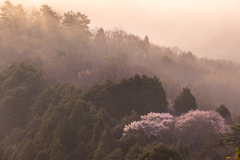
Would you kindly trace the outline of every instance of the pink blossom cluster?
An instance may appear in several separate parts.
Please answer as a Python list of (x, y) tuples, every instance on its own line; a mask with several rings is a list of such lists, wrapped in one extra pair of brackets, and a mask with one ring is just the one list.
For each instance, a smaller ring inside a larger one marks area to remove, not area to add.
[(146, 115), (141, 116), (141, 120), (139, 121), (135, 121), (128, 125), (125, 125), (124, 132), (133, 132), (133, 133), (139, 130), (143, 130), (144, 132), (148, 133), (149, 136), (152, 135), (156, 136), (160, 134), (163, 130), (168, 129), (171, 124), (175, 124), (175, 128), (182, 129), (189, 126), (193, 125), (197, 125), (200, 123), (206, 124), (212, 126), (216, 132), (220, 132), (223, 133), (229, 131), (229, 126), (221, 116), (217, 112), (213, 111), (204, 111), (194, 110), (196, 111), (191, 111), (176, 118), (175, 117), (168, 113), (152, 113), (152, 112)]
[(149, 134), (147, 135), (152, 135), (157, 136), (162, 130), (167, 129), (170, 127), (168, 126), (174, 122), (175, 122), (175, 118), (171, 115), (168, 113), (152, 113), (152, 112), (147, 115), (145, 115), (141, 116), (141, 120), (139, 121), (135, 121), (128, 125), (125, 125), (124, 132), (132, 131), (133, 132), (141, 129), (145, 132)]
[(224, 119), (217, 112), (213, 111), (201, 111), (197, 110), (195, 111), (189, 111), (188, 113), (184, 114), (177, 118), (176, 119), (175, 127), (181, 129), (182, 129), (185, 127), (192, 125), (194, 123), (196, 126), (197, 124), (198, 123), (204, 123), (209, 124), (214, 127), (215, 131), (223, 133), (229, 131), (229, 124), (228, 126)]

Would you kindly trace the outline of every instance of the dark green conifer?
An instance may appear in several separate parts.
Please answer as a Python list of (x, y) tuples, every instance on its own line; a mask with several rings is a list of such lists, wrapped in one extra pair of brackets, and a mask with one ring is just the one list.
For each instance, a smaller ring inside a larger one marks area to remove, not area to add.
[(94, 155), (94, 156), (92, 160), (102, 160), (104, 157), (104, 153), (100, 147), (99, 147), (95, 150)]
[(221, 105), (216, 109), (216, 113), (217, 112), (224, 118), (230, 118), (231, 116), (231, 114), (228, 108), (227, 106), (226, 108), (226, 106), (222, 104), (223, 105)]
[(94, 125), (92, 138), (93, 148), (97, 148), (96, 147), (98, 144), (99, 140), (104, 128), (105, 123), (101, 112), (99, 112), (97, 116), (97, 121)]
[(136, 144), (132, 146), (127, 154), (126, 153), (125, 160), (137, 160), (138, 159), (140, 154), (142, 154), (143, 150), (142, 146), (140, 146), (137, 142)]
[(67, 160), (67, 158), (64, 147), (62, 145), (60, 140), (58, 139), (56, 139), (55, 143), (51, 151), (51, 155), (50, 160)]
[(174, 101), (174, 105), (173, 106), (177, 113), (180, 114), (188, 112), (190, 110), (195, 110), (197, 109), (197, 105), (195, 99), (195, 98), (191, 93), (189, 88), (186, 87), (182, 89), (184, 90), (179, 94), (181, 95), (178, 95)]
[[(202, 159), (208, 158), (212, 160), (222, 159), (220, 158), (222, 158), (222, 154), (219, 152), (219, 148), (220, 146), (219, 142), (217, 138), (217, 135), (213, 133), (209, 133), (202, 145), (199, 151), (199, 157)], [(223, 157), (225, 157), (224, 155)]]
[(36, 160), (46, 160), (46, 158), (45, 154), (41, 151), (39, 151), (35, 159)]
[(113, 141), (114, 139), (112, 131), (107, 123), (104, 127), (104, 129), (101, 135), (100, 140), (98, 146), (100, 147), (104, 154), (104, 156), (106, 156), (110, 153), (113, 146)]
[(172, 158), (174, 160), (180, 160), (182, 159), (179, 153), (175, 148), (169, 147), (161, 143), (162, 144), (158, 144), (154, 146), (149, 154), (148, 160), (169, 160), (167, 159)]
[(177, 149), (176, 147), (177, 150), (180, 154), (183, 160), (186, 160), (190, 155), (190, 151), (188, 146), (186, 144), (185, 146), (183, 142), (179, 142), (177, 145)]
[(230, 126), (231, 131), (229, 132), (227, 132), (223, 134), (221, 134), (221, 136), (226, 144), (230, 146), (237, 147), (239, 147), (240, 145), (240, 124), (237, 123), (237, 124)]
[(124, 154), (121, 148), (118, 148), (113, 151), (113, 152), (103, 159), (104, 160), (124, 160)]
[(71, 114), (70, 115), (69, 120), (72, 126), (72, 129), (76, 131), (77, 130), (86, 122), (86, 120), (83, 107), (82, 108), (80, 100), (77, 100), (75, 104)]
[(114, 100), (111, 94), (104, 88), (103, 88), (97, 93), (96, 98), (96, 104), (99, 108), (103, 108), (107, 110), (107, 112), (111, 113), (112, 114), (116, 114), (114, 113), (116, 110), (116, 106), (115, 108)]

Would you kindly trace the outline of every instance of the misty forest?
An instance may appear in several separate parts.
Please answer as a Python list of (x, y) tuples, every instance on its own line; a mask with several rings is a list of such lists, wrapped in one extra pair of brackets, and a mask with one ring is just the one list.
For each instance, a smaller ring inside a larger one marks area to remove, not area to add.
[(240, 82), (240, 64), (232, 61), (200, 58), (190, 51), (183, 51), (177, 47), (167, 47), (154, 44), (148, 36), (140, 37), (121, 29), (104, 30), (104, 28), (89, 29), (90, 19), (84, 13), (71, 11), (59, 13), (50, 6), (45, 4), (38, 8), (25, 9), (23, 5), (5, 1), (0, 8), (0, 160), (213, 160), (240, 159), (240, 150), (234, 148), (240, 147), (240, 112), (239, 108)]

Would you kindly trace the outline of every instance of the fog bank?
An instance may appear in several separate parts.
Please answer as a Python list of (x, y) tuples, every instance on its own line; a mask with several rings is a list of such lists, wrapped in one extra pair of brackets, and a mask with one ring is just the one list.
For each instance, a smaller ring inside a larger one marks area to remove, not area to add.
[[(240, 40), (240, 23), (240, 15), (239, 13), (240, 1), (234, 0), (227, 1), (221, 0), (173, 0), (169, 1), (157, 0), (142, 1), (132, 0), (91, 0), (87, 1), (81, 0), (75, 1), (71, 0), (67, 1), (45, 0), (10, 0), (14, 4), (23, 4), (24, 7), (39, 6), (46, 3), (51, 6), (57, 11), (64, 12), (70, 10), (79, 11), (89, 16), (91, 21), (90, 28), (103, 27), (105, 30), (117, 27), (125, 30), (129, 33), (132, 33), (143, 37), (147, 34), (151, 42), (163, 46), (177, 46), (181, 49), (186, 51), (190, 50), (199, 57), (207, 57), (217, 59), (222, 59), (222, 58), (239, 62), (240, 60), (240, 45), (238, 44)], [(3, 4), (4, 0), (0, 0), (1, 4)]]

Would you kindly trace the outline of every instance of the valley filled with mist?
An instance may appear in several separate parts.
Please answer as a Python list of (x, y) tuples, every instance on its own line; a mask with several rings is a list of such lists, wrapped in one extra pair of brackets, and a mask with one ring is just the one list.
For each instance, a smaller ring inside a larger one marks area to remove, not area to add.
[(33, 8), (26, 10), (23, 5), (5, 1), (0, 8), (0, 129), (0, 160), (123, 160), (161, 160), (212, 159), (220, 160), (230, 156), (235, 159), (235, 148), (239, 148), (240, 112), (239, 106), (240, 84), (240, 65), (237, 60), (202, 58), (189, 51), (184, 51), (180, 48), (155, 44), (148, 35), (141, 37), (134, 33), (121, 29), (90, 28), (91, 20), (85, 13), (72, 11), (61, 13), (54, 10), (51, 6), (44, 4), (39, 8)]

